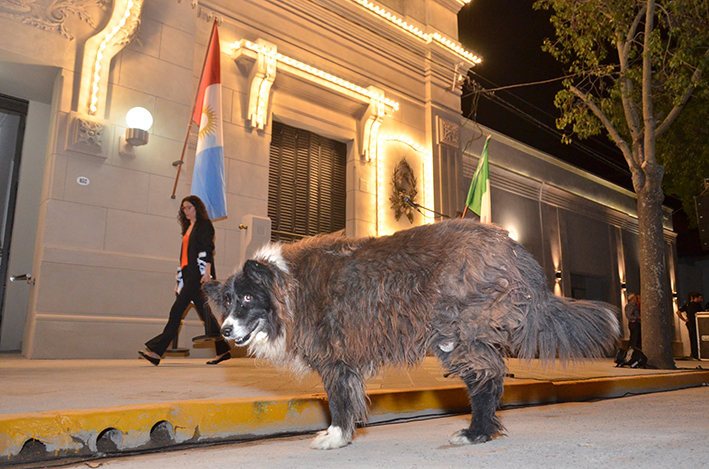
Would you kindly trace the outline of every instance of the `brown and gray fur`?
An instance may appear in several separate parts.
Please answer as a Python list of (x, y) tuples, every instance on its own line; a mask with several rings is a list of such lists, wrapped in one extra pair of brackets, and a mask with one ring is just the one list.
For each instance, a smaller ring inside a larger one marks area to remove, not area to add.
[(240, 345), (248, 345), (250, 354), (298, 369), (311, 369), (319, 372), (327, 392), (332, 422), (329, 428), (317, 436), (311, 447), (322, 449), (338, 448), (350, 443), (357, 423), (366, 421), (368, 411), (364, 381), (385, 365), (412, 367), (421, 362), (429, 351), (437, 356), (450, 373), (459, 376), (468, 388), (472, 410), (472, 424), (450, 437), (453, 444), (482, 443), (505, 431), (495, 414), (501, 398), (506, 367), (503, 357), (538, 358), (543, 362), (602, 356), (614, 348), (620, 331), (614, 307), (598, 302), (569, 300), (549, 293), (541, 268), (531, 255), (500, 228), (467, 220), (454, 220), (417, 227), (379, 238), (348, 239), (338, 234), (315, 237), (290, 245), (269, 244), (223, 284), (214, 282), (204, 285), (214, 312), (222, 323), (222, 334)]

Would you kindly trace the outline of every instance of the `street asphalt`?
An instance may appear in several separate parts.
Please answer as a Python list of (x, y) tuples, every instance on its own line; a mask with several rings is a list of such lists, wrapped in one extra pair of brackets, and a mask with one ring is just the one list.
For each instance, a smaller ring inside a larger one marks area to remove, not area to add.
[[(144, 360), (28, 360), (17, 354), (0, 354), (0, 379), (3, 385), (0, 400), (0, 466), (61, 458), (91, 457), (180, 445), (186, 447), (222, 441), (252, 440), (279, 435), (308, 433), (326, 428), (329, 422), (326, 394), (316, 373), (298, 377), (250, 358), (235, 358), (213, 366), (205, 365), (206, 359), (186, 358), (166, 358), (156, 367)], [(709, 367), (701, 361), (677, 360), (678, 370), (662, 370), (618, 368), (608, 359), (542, 368), (538, 362), (524, 363), (511, 358), (508, 362), (509, 375), (506, 379), (501, 408), (567, 402), (578, 402), (700, 386), (709, 383)], [(446, 376), (435, 358), (428, 358), (418, 367), (411, 370), (385, 369), (381, 376), (367, 381), (371, 423), (383, 423), (436, 416), (470, 413), (466, 389), (459, 379)]]

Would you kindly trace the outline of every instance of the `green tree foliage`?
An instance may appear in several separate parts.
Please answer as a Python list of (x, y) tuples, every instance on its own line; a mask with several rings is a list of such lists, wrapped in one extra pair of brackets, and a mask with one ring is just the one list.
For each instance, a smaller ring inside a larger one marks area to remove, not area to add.
[(663, 182), (663, 187), (666, 193), (675, 197), (681, 201), (684, 210), (687, 214), (692, 227), (697, 227), (697, 222), (694, 198), (705, 189), (705, 179), (709, 178), (709, 98), (703, 97), (693, 97), (687, 104), (675, 123), (657, 141), (657, 156), (658, 162), (665, 167), (665, 176)]
[[(671, 345), (671, 313), (667, 307), (669, 303), (665, 290), (664, 241), (662, 222), (663, 181), (664, 169), (656, 155), (656, 140), (668, 131), (675, 122), (692, 95), (706, 88), (707, 80), (703, 73), (709, 62), (709, 0), (537, 0), (535, 8), (552, 10), (551, 21), (555, 29), (555, 38), (546, 40), (544, 48), (566, 67), (570, 75), (554, 100), (561, 113), (556, 126), (584, 138), (605, 132), (621, 151), (632, 174), (633, 186), (638, 198), (639, 251), (642, 298), (643, 350), (653, 365), (663, 368), (674, 368)], [(682, 157), (680, 153), (663, 152), (668, 161), (679, 162)]]

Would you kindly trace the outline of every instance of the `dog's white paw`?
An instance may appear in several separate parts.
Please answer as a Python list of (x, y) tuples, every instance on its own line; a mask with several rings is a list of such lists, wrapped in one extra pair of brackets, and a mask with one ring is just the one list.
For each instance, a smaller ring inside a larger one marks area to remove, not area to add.
[(467, 428), (459, 431), (452, 434), (449, 438), (449, 442), (453, 445), (461, 446), (464, 445), (477, 444), (484, 443), (491, 440), (491, 437), (480, 435), (474, 438), (469, 437)]
[(461, 430), (452, 434), (449, 438), (449, 442), (453, 445), (457, 445), (459, 446), (472, 444), (472, 442), (465, 434), (465, 430)]
[(340, 427), (335, 426), (331, 426), (326, 430), (318, 433), (311, 443), (310, 448), (315, 449), (335, 449), (343, 447), (349, 444), (350, 440), (344, 436)]

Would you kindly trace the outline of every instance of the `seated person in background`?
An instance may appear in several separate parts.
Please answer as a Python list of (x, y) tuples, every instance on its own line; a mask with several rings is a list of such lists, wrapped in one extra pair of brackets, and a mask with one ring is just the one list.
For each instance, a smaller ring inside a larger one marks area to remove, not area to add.
[(629, 341), (629, 346), (638, 349), (642, 349), (641, 330), (640, 294), (630, 293), (628, 296), (628, 302), (625, 307), (625, 314), (628, 321), (628, 326), (630, 334)]

